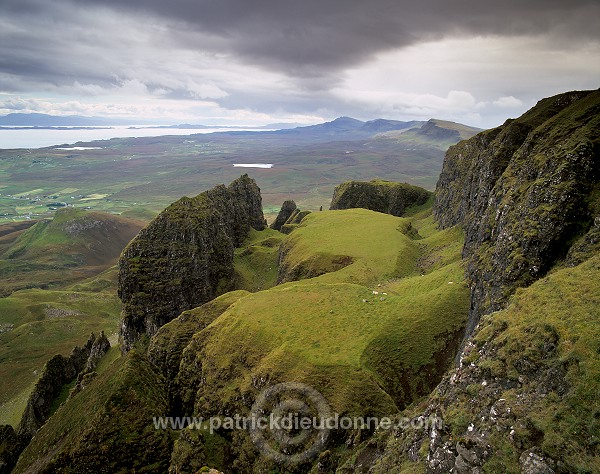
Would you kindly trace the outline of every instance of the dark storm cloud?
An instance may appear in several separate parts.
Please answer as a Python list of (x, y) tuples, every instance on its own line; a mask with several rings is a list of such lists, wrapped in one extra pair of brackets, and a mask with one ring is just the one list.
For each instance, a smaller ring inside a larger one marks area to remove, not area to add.
[(177, 22), (173, 27), (173, 36), (182, 46), (207, 50), (218, 48), (223, 52), (232, 53), (248, 62), (292, 75), (316, 77), (363, 62), (375, 53), (449, 35), (487, 34), (506, 35), (533, 35), (551, 32), (559, 36), (561, 41), (598, 36), (599, 5), (597, 0), (496, 1), (488, 2), (469, 0), (424, 0), (412, 2), (393, 0), (305, 0), (293, 2), (278, 0), (183, 0), (167, 2), (163, 0), (86, 0), (80, 1), (4, 0), (2, 8), (5, 14), (32, 18), (46, 16), (61, 21), (77, 21), (90, 8), (96, 9), (100, 6), (134, 15), (154, 16), (164, 21)]
[(316, 75), (362, 62), (376, 52), (400, 47), (450, 34), (534, 35), (553, 31), (564, 39), (587, 37), (598, 37), (598, 21), (600, 17), (600, 6), (596, 0), (571, 0), (522, 1), (516, 0), (486, 2), (479, 0), (423, 0), (410, 2), (394, 0), (303, 0), (299, 1), (263, 0), (183, 0), (166, 2), (162, 0), (85, 0), (94, 5), (102, 4), (131, 12), (141, 11), (184, 22), (192, 30), (222, 38), (231, 51), (253, 62), (294, 73)]

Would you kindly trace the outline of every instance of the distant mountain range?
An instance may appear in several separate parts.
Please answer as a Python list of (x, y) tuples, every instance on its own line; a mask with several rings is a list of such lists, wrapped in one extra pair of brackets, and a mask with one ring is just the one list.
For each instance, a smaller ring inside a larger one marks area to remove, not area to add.
[[(402, 121), (382, 119), (363, 121), (348, 117), (340, 117), (332, 121), (308, 126), (289, 123), (275, 123), (256, 128), (256, 129), (275, 130), (278, 134), (316, 138), (316, 137), (342, 139), (350, 138), (355, 139), (366, 138), (379, 133), (402, 131), (423, 126), (425, 121)], [(99, 127), (122, 126), (149, 126), (159, 129), (207, 129), (228, 128), (244, 130), (248, 127), (226, 126), (216, 126), (186, 123), (182, 124), (158, 125), (145, 120), (117, 119), (112, 118), (77, 116), (79, 115), (59, 116), (37, 113), (12, 113), (0, 117), (0, 127), (19, 127), (44, 128), (67, 127)]]
[(321, 137), (327, 139), (354, 139), (370, 137), (375, 134), (392, 131), (405, 130), (423, 125), (426, 122), (418, 121), (410, 121), (406, 122), (393, 120), (379, 119), (368, 121), (366, 122), (349, 117), (340, 117), (332, 121), (310, 126), (297, 127), (292, 129), (282, 130), (275, 133), (290, 135), (298, 135), (315, 137)]

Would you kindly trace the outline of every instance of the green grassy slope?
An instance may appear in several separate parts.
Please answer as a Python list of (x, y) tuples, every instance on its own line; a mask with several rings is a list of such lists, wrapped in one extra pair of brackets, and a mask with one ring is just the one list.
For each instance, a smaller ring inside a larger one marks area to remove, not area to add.
[[(4, 237), (8, 238), (17, 234), (0, 255), (0, 295), (7, 295), (11, 292), (23, 288), (46, 288), (57, 287), (93, 276), (115, 264), (123, 248), (139, 231), (145, 225), (142, 221), (130, 219), (115, 215), (72, 208), (65, 208), (56, 212), (52, 220), (39, 221), (26, 230), (9, 233)], [(2, 227), (14, 227), (14, 224), (6, 224)]]
[[(285, 236), (269, 229), (251, 234), (236, 256), (237, 279), (251, 291), (230, 292), (201, 307), (184, 313), (161, 329), (150, 343), (149, 356), (171, 380), (159, 382), (181, 401), (178, 413), (207, 417), (227, 413), (246, 414), (260, 390), (281, 381), (303, 382), (322, 392), (335, 411), (341, 414), (369, 416), (391, 414), (432, 390), (454, 355), (468, 309), (468, 288), (464, 285), (460, 256), (462, 233), (456, 229), (437, 231), (428, 208), (404, 219), (363, 209), (316, 212), (308, 215), (294, 232)], [(137, 390), (139, 377), (129, 372), (127, 359), (115, 362), (88, 388), (66, 404), (46, 424), (22, 458), (17, 472), (34, 463), (37, 455), (46, 463), (52, 455), (59, 460), (53, 467), (68, 462), (77, 465), (77, 459), (99, 459), (87, 444), (106, 406), (104, 396), (114, 390), (126, 392), (128, 375), (132, 377), (131, 390)], [(128, 440), (132, 443), (122, 448), (137, 452), (143, 439), (163, 450), (165, 438), (150, 436), (151, 416), (170, 414), (161, 401), (151, 408), (142, 400), (140, 408), (121, 403), (111, 411), (118, 420), (123, 410), (131, 410), (140, 420), (131, 430), (109, 423), (98, 430), (94, 443), (98, 451)], [(243, 431), (221, 439), (218, 453), (227, 452), (238, 458), (238, 469), (249, 469), (255, 453)], [(276, 244), (282, 240), (284, 247), (282, 273), (298, 265), (324, 265), (313, 279), (299, 272), (300, 279), (274, 286), (277, 274), (272, 270), (279, 257)], [(187, 429), (176, 444), (175, 463), (184, 463), (203, 443), (188, 439)], [(327, 266), (336, 256), (345, 256), (344, 265)], [(146, 381), (151, 395), (158, 389), (156, 382)], [(83, 436), (85, 441), (71, 446), (73, 436)], [(72, 435), (67, 427), (78, 423)], [(86, 420), (86, 409), (94, 415)], [(58, 446), (54, 454), (48, 446)], [(181, 364), (177, 361), (183, 348)]]
[(444, 427), (436, 432), (409, 429), (397, 437), (383, 431), (364, 444), (356, 455), (360, 456), (376, 445), (381, 449), (370, 472), (381, 474), (389, 472), (424, 472), (433, 459), (444, 459), (436, 455), (435, 450), (444, 448), (450, 453), (477, 453), (469, 462), (479, 466), (482, 472), (522, 473), (524, 459), (531, 458), (543, 461), (535, 472), (600, 472), (599, 436), (600, 390), (600, 325), (597, 317), (600, 304), (600, 255), (596, 255), (575, 267), (556, 270), (527, 288), (517, 290), (507, 308), (483, 317), (463, 360), (461, 367), (450, 372), (431, 396), (402, 414), (411, 417), (434, 413), (443, 418)]
[[(302, 264), (309, 275), (315, 274), (310, 267), (320, 266), (320, 270), (335, 270), (316, 277), (294, 281), (244, 297), (193, 339), (185, 352), (180, 381), (186, 388), (187, 403), (195, 402), (195, 409), (202, 413), (242, 407), (236, 406), (240, 393), (255, 392), (252, 380), (299, 381), (321, 390), (340, 413), (390, 413), (431, 388), (445, 369), (457, 341), (468, 310), (468, 290), (464, 284), (460, 262), (461, 233), (451, 230), (440, 233), (431, 230), (431, 217), (422, 214), (408, 220), (361, 209), (312, 213), (305, 218), (299, 228), (286, 238), (284, 264), (291, 268)], [(417, 230), (421, 226), (432, 235), (417, 240), (404, 234), (410, 221)], [(439, 265), (424, 265), (420, 257), (430, 253), (439, 255)], [(349, 257), (350, 264), (335, 271), (339, 267), (328, 268), (328, 264), (340, 257)], [(197, 394), (193, 388), (199, 376), (205, 381)], [(232, 346), (237, 348), (234, 355), (227, 348)]]
[(11, 424), (15, 426), (19, 421), (28, 396), (46, 361), (56, 354), (68, 355), (74, 346), (85, 344), (91, 332), (105, 331), (112, 344), (116, 344), (121, 305), (116, 295), (116, 267), (95, 277), (63, 290), (51, 290), (33, 289), (16, 291), (10, 297), (0, 298), (0, 328), (11, 329), (0, 334), (0, 424)]
[[(59, 408), (52, 418), (52, 423), (42, 427), (22, 454), (13, 472), (27, 472), (44, 469), (54, 472), (76, 473), (85, 472), (167, 472), (172, 441), (170, 431), (156, 430), (152, 423), (152, 416), (161, 416), (167, 411), (167, 400), (161, 375), (141, 356), (133, 351), (125, 357), (118, 359), (67, 404)], [(133, 456), (131, 446), (137, 446)]]
[(234, 284), (236, 288), (254, 292), (274, 287), (277, 282), (279, 245), (285, 236), (279, 232), (268, 228), (260, 232), (251, 228), (248, 237), (241, 248), (235, 249), (234, 262), (234, 268), (235, 276)]
[[(475, 345), (492, 344), (498, 348), (493, 365), (489, 365), (490, 375), (513, 379), (525, 374), (525, 383), (518, 390), (508, 390), (504, 394), (514, 415), (522, 425), (531, 425), (518, 435), (524, 437), (535, 434), (541, 438), (540, 447), (545, 454), (561, 462), (571, 472), (600, 472), (600, 451), (598, 445), (600, 434), (600, 397), (600, 323), (598, 311), (600, 307), (600, 288), (597, 283), (600, 278), (600, 254), (574, 268), (561, 270), (533, 284), (530, 288), (518, 290), (508, 309), (487, 318), (475, 339)], [(497, 447), (496, 456), (488, 462), (489, 467), (516, 471), (519, 449), (507, 441), (505, 434), (494, 437)], [(549, 377), (545, 382), (551, 387), (547, 396), (531, 396), (524, 398), (520, 394), (543, 393), (548, 388), (536, 381), (536, 370)], [(484, 366), (490, 362), (479, 361), (475, 351), (469, 360)], [(568, 388), (566, 395), (559, 389), (563, 376)]]

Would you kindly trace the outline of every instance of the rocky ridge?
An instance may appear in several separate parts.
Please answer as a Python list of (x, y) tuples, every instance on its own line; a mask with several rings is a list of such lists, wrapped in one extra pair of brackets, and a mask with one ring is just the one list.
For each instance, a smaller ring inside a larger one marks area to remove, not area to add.
[(19, 455), (39, 429), (49, 418), (66, 384), (75, 381), (76, 383), (73, 393), (84, 389), (82, 382), (87, 375), (87, 378), (93, 377), (94, 371), (98, 362), (110, 348), (110, 343), (103, 332), (98, 335), (92, 334), (86, 343), (81, 347), (75, 346), (69, 356), (56, 355), (45, 364), (41, 375), (28, 399), (26, 407), (16, 431), (9, 425), (0, 426), (0, 473), (9, 473), (17, 460)]
[(446, 155), (442, 172), (436, 188), (434, 216), (442, 228), (460, 225), (464, 228), (466, 240), (463, 255), (467, 263), (467, 273), (472, 285), (472, 306), (468, 334), (483, 314), (501, 309), (516, 288), (526, 286), (543, 276), (559, 261), (564, 258), (578, 239), (598, 240), (593, 235), (582, 237), (594, 228), (594, 219), (600, 216), (600, 200), (598, 196), (600, 173), (600, 90), (566, 93), (543, 100), (520, 118), (508, 121), (502, 126), (479, 134), (450, 148)]
[(398, 183), (380, 180), (373, 180), (369, 182), (348, 181), (335, 188), (331, 204), (330, 210), (357, 208), (364, 208), (401, 217), (409, 207), (425, 204), (432, 195), (428, 190), (405, 183)]
[(178, 316), (181, 312), (199, 306), (230, 289), (233, 276), (234, 248), (241, 244), (251, 228), (262, 230), (266, 225), (262, 210), (260, 190), (253, 179), (244, 174), (228, 186), (220, 185), (193, 198), (184, 197), (164, 210), (132, 240), (123, 252), (119, 262), (119, 296), (123, 303), (122, 321), (120, 335), (123, 350), (129, 350), (140, 337), (154, 335), (161, 326)]

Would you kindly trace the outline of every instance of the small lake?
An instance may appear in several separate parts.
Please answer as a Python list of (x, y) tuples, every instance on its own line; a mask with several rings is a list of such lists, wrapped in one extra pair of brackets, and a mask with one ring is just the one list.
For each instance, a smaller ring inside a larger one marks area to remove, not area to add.
[(234, 167), (245, 168), (258, 168), (269, 169), (273, 167), (273, 164), (250, 163), (249, 163), (247, 164), (233, 164)]

